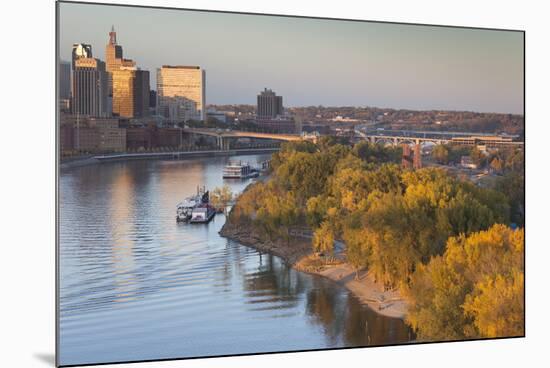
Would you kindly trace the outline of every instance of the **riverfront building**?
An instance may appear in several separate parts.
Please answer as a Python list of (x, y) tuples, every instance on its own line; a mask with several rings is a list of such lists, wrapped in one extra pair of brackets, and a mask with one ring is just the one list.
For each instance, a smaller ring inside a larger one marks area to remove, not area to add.
[(127, 128), (127, 150), (132, 151), (143, 149), (156, 149), (160, 148), (175, 149), (182, 146), (183, 142), (183, 134), (181, 128), (160, 128), (154, 124), (150, 124), (146, 127), (131, 127)]
[(157, 69), (157, 113), (165, 117), (171, 122), (178, 122), (192, 120), (205, 120), (205, 71), (198, 66), (173, 66), (165, 65), (161, 68)]
[(270, 89), (265, 88), (257, 97), (257, 119), (272, 119), (278, 116), (283, 115), (283, 100), (282, 96), (278, 96)]
[(75, 68), (73, 72), (73, 78), (72, 89), (73, 93), (71, 106), (73, 114), (100, 117), (107, 117), (111, 115), (108, 96), (109, 92), (108, 87), (108, 76), (105, 67), (105, 63), (98, 59), (92, 58), (77, 58), (75, 61)]
[(126, 150), (126, 129), (119, 127), (119, 120), (116, 118), (101, 118), (77, 117), (73, 115), (61, 114), (60, 119), (60, 142), (62, 155), (71, 152), (76, 152), (80, 153), (84, 152), (93, 153), (116, 152), (122, 152)]

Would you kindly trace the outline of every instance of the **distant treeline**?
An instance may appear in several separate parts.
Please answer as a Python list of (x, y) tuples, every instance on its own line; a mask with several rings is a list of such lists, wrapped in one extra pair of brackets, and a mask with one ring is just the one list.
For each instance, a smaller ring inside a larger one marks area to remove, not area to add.
[(284, 144), (280, 152), (273, 155), (271, 181), (255, 184), (242, 194), (231, 212), (228, 221), (236, 226), (247, 226), (269, 239), (284, 239), (290, 244), (292, 228), (309, 226), (314, 232), (313, 247), (324, 254), (331, 254), (335, 238), (345, 241), (347, 261), (358, 270), (369, 269), (386, 288), (400, 288), (410, 304), (407, 320), (421, 340), (440, 340), (517, 335), (523, 335), (523, 229), (511, 230), (511, 207), (523, 194), (509, 184), (502, 184), (508, 178), (502, 177), (494, 188), (481, 188), (467, 181), (450, 176), (443, 169), (427, 168), (414, 171), (401, 169), (396, 163), (400, 160), (401, 148), (384, 147), (363, 142), (352, 147), (340, 144), (335, 138), (323, 137), (318, 144), (299, 142)]

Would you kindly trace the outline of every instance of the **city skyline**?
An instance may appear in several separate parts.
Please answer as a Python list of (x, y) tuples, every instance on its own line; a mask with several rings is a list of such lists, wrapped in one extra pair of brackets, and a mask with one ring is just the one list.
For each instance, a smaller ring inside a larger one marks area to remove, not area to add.
[[(315, 19), (161, 9), (146, 9), (117, 6), (104, 7), (91, 4), (62, 3), (60, 7), (60, 59), (70, 61), (73, 43), (92, 44), (94, 57), (105, 61), (105, 46), (109, 40), (108, 33), (114, 23), (118, 36), (118, 43), (124, 47), (125, 54), (135, 60), (142, 69), (150, 71), (152, 87), (156, 85), (156, 69), (164, 65), (198, 65), (209, 73), (206, 86), (208, 104), (254, 104), (257, 92), (268, 86), (285, 96), (285, 107), (306, 106), (372, 106), (386, 108), (420, 110), (450, 110), (523, 114), (523, 32), (502, 31)], [(83, 12), (97, 20), (83, 28), (80, 20)], [(145, 18), (156, 27), (141, 27)], [(328, 21), (332, 34), (322, 33)]]

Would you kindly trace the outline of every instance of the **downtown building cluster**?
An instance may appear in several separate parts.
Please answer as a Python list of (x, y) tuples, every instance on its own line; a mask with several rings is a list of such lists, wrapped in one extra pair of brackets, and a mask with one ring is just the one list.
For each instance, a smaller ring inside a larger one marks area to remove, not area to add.
[(260, 131), (283, 133), (301, 133), (301, 123), (284, 111), (283, 98), (267, 87), (258, 94), (255, 115), (238, 119), (233, 111), (217, 111), (212, 108), (206, 110), (205, 81), (205, 70), (199, 66), (179, 65), (163, 65), (156, 69), (156, 90), (150, 88), (150, 71), (141, 69), (133, 59), (124, 58), (123, 47), (117, 41), (117, 35), (113, 27), (108, 35), (108, 41), (105, 47), (105, 61), (93, 56), (92, 44), (79, 43), (73, 44), (70, 62), (60, 62), (58, 66), (58, 86), (60, 117), (60, 138), (62, 155), (76, 155), (87, 153), (121, 152), (168, 148), (186, 148), (181, 127), (191, 122), (213, 121), (224, 124), (242, 121), (250, 123)]
[(60, 116), (60, 139), (62, 153), (105, 152), (121, 152), (140, 148), (173, 147), (182, 145), (181, 132), (173, 128), (175, 124), (192, 120), (204, 120), (205, 93), (205, 71), (196, 66), (175, 66), (165, 65), (157, 70), (157, 93), (150, 88), (150, 71), (139, 68), (133, 60), (124, 58), (122, 46), (117, 43), (116, 33), (113, 27), (109, 33), (109, 39), (105, 49), (105, 62), (93, 56), (92, 45), (84, 43), (73, 44), (71, 62), (60, 62), (58, 69), (59, 81), (58, 87)]

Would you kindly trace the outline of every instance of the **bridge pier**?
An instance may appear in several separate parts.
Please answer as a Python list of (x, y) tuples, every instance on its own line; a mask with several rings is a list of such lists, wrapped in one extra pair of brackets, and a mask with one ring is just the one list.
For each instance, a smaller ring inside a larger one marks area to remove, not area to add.
[(218, 136), (216, 137), (217, 141), (217, 148), (220, 150), (229, 150), (230, 148), (230, 139), (226, 137), (225, 138), (222, 136)]

